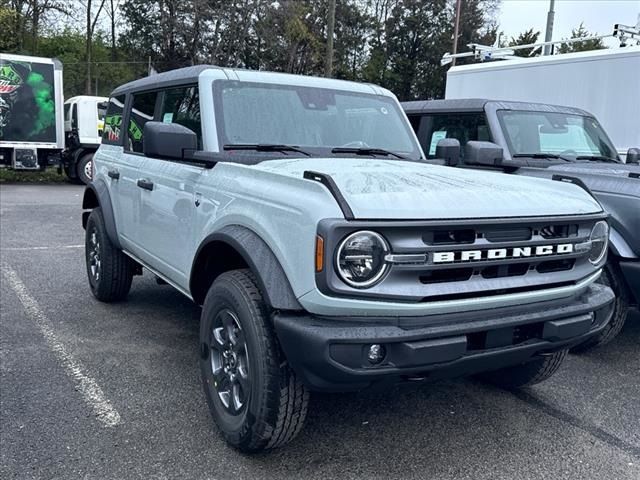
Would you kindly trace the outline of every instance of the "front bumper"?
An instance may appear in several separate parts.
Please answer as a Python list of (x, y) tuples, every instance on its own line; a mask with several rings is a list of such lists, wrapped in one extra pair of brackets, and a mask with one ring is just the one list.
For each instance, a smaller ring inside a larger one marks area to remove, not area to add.
[[(522, 363), (544, 354), (573, 346), (600, 332), (607, 324), (612, 314), (614, 295), (610, 288), (599, 284), (593, 284), (580, 295), (569, 299), (541, 302), (523, 307), (508, 307), (472, 312), (416, 317), (337, 318), (279, 313), (275, 315), (274, 322), (279, 341), (291, 366), (310, 388), (321, 391), (351, 391), (397, 383), (406, 380), (436, 379), (466, 375)], [(367, 358), (367, 351), (370, 344), (383, 344), (387, 354), (379, 365), (372, 365)]]
[(630, 292), (636, 304), (640, 304), (640, 260), (620, 261), (620, 267), (622, 271)]

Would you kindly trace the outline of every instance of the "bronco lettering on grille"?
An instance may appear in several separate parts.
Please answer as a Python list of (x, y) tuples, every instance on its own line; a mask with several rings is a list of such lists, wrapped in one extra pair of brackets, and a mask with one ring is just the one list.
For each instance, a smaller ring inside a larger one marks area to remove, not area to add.
[(574, 244), (559, 244), (557, 245), (541, 245), (533, 247), (517, 247), (482, 250), (467, 250), (452, 252), (434, 252), (433, 257), (433, 263), (469, 262), (471, 261), (494, 260), (516, 258), (534, 257), (561, 254), (569, 254), (574, 252)]

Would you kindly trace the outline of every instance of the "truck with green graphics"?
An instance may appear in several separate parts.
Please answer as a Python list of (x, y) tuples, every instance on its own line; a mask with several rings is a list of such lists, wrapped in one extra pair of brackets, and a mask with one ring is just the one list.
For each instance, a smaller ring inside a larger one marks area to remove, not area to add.
[(65, 148), (62, 65), (58, 60), (54, 59), (0, 53), (0, 167), (6, 167), (18, 170), (43, 170)]

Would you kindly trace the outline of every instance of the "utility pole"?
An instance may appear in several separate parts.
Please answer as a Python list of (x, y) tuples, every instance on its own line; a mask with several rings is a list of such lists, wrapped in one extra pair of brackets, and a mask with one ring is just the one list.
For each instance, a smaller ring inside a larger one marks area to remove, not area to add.
[[(453, 48), (453, 55), (456, 55), (458, 42), (459, 30), (460, 15), (461, 7), (462, 0), (456, 0), (456, 11), (454, 31)], [(456, 66), (456, 57), (453, 57), (452, 66)]]
[[(552, 38), (554, 22), (554, 14), (555, 16), (554, 8), (555, 0), (550, 0), (550, 4), (549, 9), (547, 16), (546, 30), (545, 37), (545, 42), (551, 42)], [(544, 50), (543, 55), (551, 55), (552, 45), (548, 44), (544, 46)]]
[(330, 0), (328, 8), (327, 29), (327, 39), (325, 63), (325, 77), (332, 77), (333, 73), (334, 38), (335, 22), (336, 0)]

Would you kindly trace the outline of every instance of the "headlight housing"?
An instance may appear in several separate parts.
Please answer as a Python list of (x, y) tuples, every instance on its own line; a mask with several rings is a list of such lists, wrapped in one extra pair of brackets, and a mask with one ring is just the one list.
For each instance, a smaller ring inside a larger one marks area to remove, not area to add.
[(600, 265), (605, 257), (608, 248), (609, 226), (606, 221), (598, 221), (592, 229), (590, 236), (591, 247), (589, 255), (589, 261), (594, 265)]
[(380, 282), (388, 272), (389, 266), (385, 258), (389, 251), (389, 246), (386, 240), (378, 233), (371, 231), (358, 231), (349, 235), (339, 244), (336, 254), (336, 270), (340, 278), (347, 284), (356, 288), (368, 288)]

